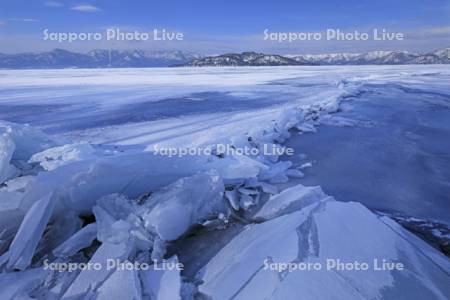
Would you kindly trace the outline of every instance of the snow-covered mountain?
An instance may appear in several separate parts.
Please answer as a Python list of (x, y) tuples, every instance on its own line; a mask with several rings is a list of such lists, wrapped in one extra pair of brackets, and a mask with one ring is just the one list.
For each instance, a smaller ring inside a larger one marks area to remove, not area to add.
[(200, 55), (192, 53), (179, 51), (153, 51), (137, 50), (129, 51), (107, 50), (92, 50), (86, 54), (91, 57), (102, 66), (104, 65), (112, 67), (163, 67), (187, 62), (201, 57)]
[(295, 59), (279, 55), (258, 53), (254, 52), (244, 52), (242, 53), (233, 53), (216, 56), (211, 56), (194, 60), (184, 65), (187, 66), (277, 66), (300, 65), (312, 65), (312, 62), (303, 61), (301, 58)]
[(432, 52), (423, 54), (403, 51), (375, 51), (364, 53), (342, 53), (313, 55), (309, 54), (301, 55), (284, 55), (268, 54), (252, 52), (234, 53), (204, 57), (199, 54), (181, 51), (113, 50), (107, 50), (99, 49), (90, 51), (86, 53), (77, 53), (61, 49), (57, 49), (47, 52), (38, 53), (0, 54), (0, 68), (8, 69), (55, 68), (96, 68), (147, 67), (188, 66), (284, 66), (307, 65), (377, 65), (426, 64), (450, 64), (450, 47)]
[(423, 54), (404, 51), (375, 51), (364, 53), (345, 53), (323, 54), (313, 55), (309, 54), (301, 55), (275, 55), (251, 52), (244, 52), (240, 54), (233, 53), (214, 56), (210, 56), (194, 60), (184, 65), (187, 66), (272, 66), (295, 65), (388, 65), (417, 64), (445, 64), (450, 63), (450, 48), (445, 49)]
[(349, 62), (359, 55), (360, 54), (346, 53), (338, 53), (336, 54), (327, 54), (309, 55), (311, 54), (303, 55), (288, 55), (286, 56), (297, 60), (303, 60), (311, 62), (315, 64), (334, 64), (337, 62)]
[(447, 48), (435, 51), (436, 52), (434, 52), (430, 54), (440, 58), (438, 59), (444, 63), (450, 63), (450, 47), (448, 48)]
[(329, 54), (307, 55), (287, 55), (285, 56), (302, 62), (309, 62), (320, 65), (369, 65), (367, 64), (381, 65), (394, 64), (392, 65), (405, 64), (445, 64), (450, 63), (450, 48), (439, 50), (433, 52), (421, 54), (422, 53), (415, 53), (404, 51), (375, 51), (364, 53), (341, 53)]
[(51, 51), (39, 53), (25, 53), (6, 55), (8, 54), (0, 54), (0, 68), (22, 69), (31, 68), (94, 68), (117, 67), (162, 67), (184, 63), (194, 59), (200, 58), (200, 55), (181, 51), (156, 51), (134, 50), (129, 51), (111, 50), (105, 50), (99, 49), (90, 51), (87, 53), (77, 53), (61, 49), (55, 49)]

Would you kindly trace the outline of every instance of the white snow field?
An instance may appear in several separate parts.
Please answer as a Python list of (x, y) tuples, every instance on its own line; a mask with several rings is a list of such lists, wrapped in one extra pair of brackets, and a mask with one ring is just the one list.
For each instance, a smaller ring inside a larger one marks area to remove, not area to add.
[[(318, 125), (354, 126), (357, 121), (335, 115), (348, 99), (370, 94), (373, 88), (396, 88), (395, 97), (409, 98), (407, 92), (424, 93), (427, 105), (450, 108), (450, 69), (445, 65), (415, 66), (290, 67), (123, 69), (0, 71), (0, 229), (0, 299), (355, 299), (450, 299), (450, 259), (388, 217), (375, 214), (359, 202), (341, 202), (324, 192), (320, 186), (307, 186), (297, 183), (311, 163), (296, 166), (286, 159), (259, 151), (247, 153), (219, 150), (220, 143), (234, 149), (284, 149), (282, 145), (293, 136), (314, 135)], [(209, 150), (183, 155), (170, 155), (160, 149), (177, 150), (177, 154), (197, 149)], [(296, 148), (294, 155), (301, 155), (301, 149)]]

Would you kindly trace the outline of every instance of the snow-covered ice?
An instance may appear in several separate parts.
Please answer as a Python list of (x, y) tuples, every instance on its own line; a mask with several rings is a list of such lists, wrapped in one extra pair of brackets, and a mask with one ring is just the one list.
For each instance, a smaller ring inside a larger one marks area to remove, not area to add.
[[(282, 149), (287, 140), (320, 133), (320, 124), (351, 128), (362, 121), (335, 115), (349, 98), (390, 87), (440, 96), (423, 96), (427, 103), (450, 107), (450, 72), (446, 66), (420, 66), (201, 68), (0, 71), (0, 233), (0, 285), (0, 299), (192, 299), (204, 296), (213, 299), (298, 299), (306, 299), (449, 299), (450, 260), (388, 217), (375, 214), (358, 202), (337, 202), (320, 187), (297, 184), (317, 162), (308, 160), (297, 166), (288, 159), (260, 152), (242, 153), (221, 153), (216, 145), (225, 144), (234, 149)], [(327, 259), (374, 264), (374, 259), (386, 264), (401, 263), (405, 270), (273, 270), (274, 266), (314, 263), (326, 265)], [(189, 266), (195, 265), (196, 269), (154, 269), (161, 263), (172, 265), (182, 264), (189, 254), (185, 243), (188, 239), (200, 241), (197, 249), (205, 249), (201, 242), (209, 246), (210, 250), (192, 254)], [(121, 270), (105, 268), (111, 259), (124, 263), (144, 263), (154, 268)], [(156, 150), (165, 148), (180, 150), (207, 149), (209, 153), (168, 156)], [(59, 266), (83, 264), (100, 266), (98, 270), (85, 268), (72, 271), (48, 268), (48, 263)]]

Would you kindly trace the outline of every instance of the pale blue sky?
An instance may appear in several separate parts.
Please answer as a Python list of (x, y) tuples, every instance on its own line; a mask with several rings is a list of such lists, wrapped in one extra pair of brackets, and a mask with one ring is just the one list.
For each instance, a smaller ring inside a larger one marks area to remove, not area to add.
[[(421, 51), (450, 46), (450, 0), (387, 0), (371, 1), (361, 0), (339, 1), (301, 1), (289, 0), (267, 1), (214, 1), (186, 0), (154, 1), (150, 0), (122, 1), (99, 0), (95, 1), (46, 0), (3, 0), (0, 4), (0, 52), (40, 51), (57, 47), (77, 51), (84, 51), (94, 48), (118, 48), (179, 49), (205, 53), (214, 53), (250, 50), (284, 53), (326, 53), (338, 51), (356, 52), (371, 50), (390, 50), (395, 49)], [(55, 32), (96, 32), (112, 26), (130, 30), (146, 31), (155, 28), (164, 28), (185, 33), (184, 42), (168, 43), (140, 42), (104, 43), (106, 42), (61, 44), (42, 40), (42, 32), (45, 28)], [(372, 28), (384, 28), (405, 33), (407, 38), (401, 42), (346, 42), (326, 41), (283, 43), (263, 41), (263, 32), (265, 28), (273, 32), (300, 32), (321, 31), (330, 28), (337, 28), (348, 31), (358, 30), (371, 32)]]

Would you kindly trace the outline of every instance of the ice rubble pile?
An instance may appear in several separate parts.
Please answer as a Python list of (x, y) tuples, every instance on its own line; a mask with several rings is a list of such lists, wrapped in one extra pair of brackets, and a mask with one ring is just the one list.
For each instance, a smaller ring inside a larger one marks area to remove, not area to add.
[(0, 122), (0, 184), (4, 183), (7, 180), (19, 175), (24, 175), (19, 173), (19, 170), (11, 162), (15, 162), (16, 165), (21, 166), (35, 153), (40, 152), (45, 149), (57, 145), (53, 141), (42, 133), (28, 126), (24, 126), (6, 122)]
[[(62, 144), (29, 127), (1, 122), (0, 167), (0, 269), (1, 299), (32, 297), (52, 299), (191, 299), (194, 294), (220, 299), (292, 299), (300, 293), (307, 299), (327, 299), (337, 293), (351, 299), (380, 298), (387, 295), (395, 297), (400, 287), (411, 289), (410, 299), (418, 296), (413, 288), (420, 289), (422, 295), (443, 299), (450, 294), (444, 281), (450, 269), (448, 260), (387, 218), (378, 218), (359, 204), (336, 202), (318, 187), (295, 186), (280, 192), (275, 184), (287, 182), (289, 177), (301, 177), (303, 173), (275, 156), (203, 155), (171, 158), (140, 151), (110, 151), (100, 147), (86, 144)], [(85, 263), (107, 265), (107, 261), (113, 259), (123, 262), (178, 262), (177, 254), (168, 252), (168, 246), (200, 228), (215, 230), (226, 228), (233, 218), (250, 223), (208, 262), (197, 275), (197, 280), (185, 279), (178, 270), (90, 269), (62, 272), (43, 267), (48, 263)], [(291, 273), (263, 270), (265, 259), (275, 262), (294, 262), (321, 261), (329, 256), (364, 260), (383, 257), (393, 261), (401, 261), (410, 267), (405, 274), (371, 272), (364, 276), (345, 272)], [(312, 107), (297, 111), (288, 109), (266, 129), (250, 130), (247, 136), (233, 139), (234, 146), (262, 147), (268, 145), (276, 147), (291, 135), (289, 130), (294, 128), (301, 132), (314, 131), (318, 121), (337, 107)]]

